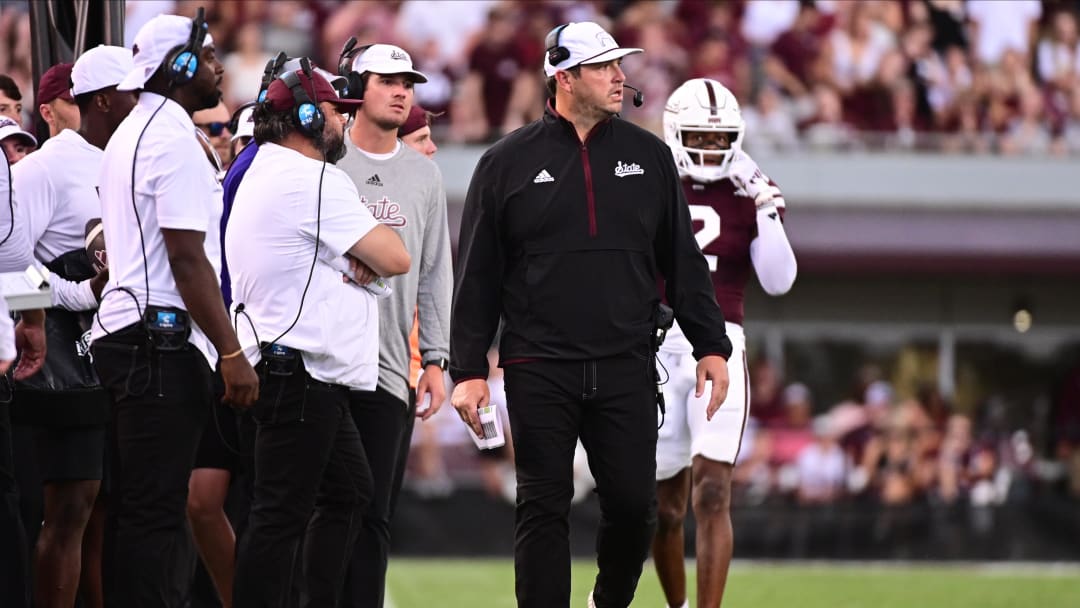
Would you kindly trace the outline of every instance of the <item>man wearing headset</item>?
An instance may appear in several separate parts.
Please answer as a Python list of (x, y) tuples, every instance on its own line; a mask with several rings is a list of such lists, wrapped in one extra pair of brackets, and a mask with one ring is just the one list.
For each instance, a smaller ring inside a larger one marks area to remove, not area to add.
[(220, 208), (214, 204), (214, 175), (197, 140), (191, 114), (218, 104), (222, 70), (200, 12), (194, 19), (165, 14), (148, 21), (134, 37), (133, 68), (116, 89), (141, 91), (137, 104), (106, 146), (99, 183), (105, 237), (109, 250), (110, 276), (92, 332), (94, 367), (112, 397), (118, 462), (112, 570), (105, 584), (108, 605), (179, 605), (185, 597), (191, 562), (185, 515), (188, 482), (200, 435), (212, 406), (211, 373), (218, 360), (225, 385), (225, 401), (248, 408), (258, 396), (258, 378), (243, 353), (220, 297), (218, 280)]
[[(438, 410), (445, 397), (443, 373), (447, 365), (452, 274), (446, 203), (441, 173), (433, 161), (401, 142), (397, 131), (407, 122), (414, 100), (414, 84), (427, 82), (426, 76), (414, 69), (408, 52), (393, 45), (377, 44), (344, 53), (338, 73), (349, 75), (348, 96), (364, 100), (347, 132), (346, 155), (338, 166), (353, 180), (362, 202), (383, 225), (390, 227), (403, 239), (406, 248), (416, 262), (409, 272), (388, 282), (393, 292), (379, 301), (379, 384), (374, 390), (350, 392), (350, 408), (365, 447), (374, 482), (375, 493), (363, 519), (346, 585), (345, 605), (357, 608), (382, 607), (390, 539), (391, 506), (395, 503), (407, 457), (414, 417), (426, 420)], [(410, 357), (409, 336), (414, 318), (418, 318), (423, 373), (413, 395), (409, 382)], [(417, 410), (417, 405), (428, 401), (431, 406)]]
[[(378, 308), (374, 295), (363, 286), (375, 275), (385, 277), (408, 272), (411, 260), (399, 235), (373, 218), (345, 173), (334, 165), (345, 153), (345, 116), (362, 102), (337, 97), (329, 82), (305, 63), (301, 71), (287, 72), (270, 84), (264, 101), (255, 108), (255, 138), (261, 146), (239, 187), (226, 235), (226, 254), (230, 264), (234, 313), (245, 356), (256, 365), (261, 378), (261, 396), (252, 411), (258, 429), (255, 445), (255, 488), (248, 529), (241, 540), (236, 572), (234, 606), (292, 606), (293, 571), (302, 572), (303, 580), (297, 587), (306, 605), (338, 606), (344, 574), (363, 513), (372, 496), (372, 480), (360, 435), (349, 411), (350, 390), (374, 390), (378, 377)], [(251, 247), (252, 239), (266, 247)]]
[(709, 416), (724, 402), (728, 381), (725, 361), (732, 351), (711, 285), (706, 262), (694, 239), (691, 220), (670, 151), (657, 137), (617, 116), (622, 107), (625, 76), (620, 65), (622, 57), (642, 50), (622, 48), (596, 23), (573, 23), (554, 29), (548, 37), (545, 66), (551, 98), (544, 117), (503, 138), (481, 157), (469, 187), (463, 215), (451, 327), (451, 374), (456, 384), (451, 402), (475, 433), (482, 435), (476, 409), (489, 403), (487, 352), (502, 316), (500, 359), (504, 372), (517, 469), (515, 568), (518, 606), (539, 608), (570, 605), (568, 514), (573, 490), (572, 461), (579, 436), (587, 452), (600, 501), (601, 521), (597, 544), (598, 573), (588, 604), (593, 607), (626, 607), (631, 603), (648, 551), (656, 516), (657, 385), (653, 365), (656, 329), (661, 323), (656, 279), (664, 278), (666, 297), (695, 349), (698, 396), (710, 379)]

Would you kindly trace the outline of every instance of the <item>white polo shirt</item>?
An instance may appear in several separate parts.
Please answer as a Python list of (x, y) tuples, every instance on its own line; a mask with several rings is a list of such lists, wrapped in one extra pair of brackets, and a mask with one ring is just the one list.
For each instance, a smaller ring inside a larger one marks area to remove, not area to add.
[[(85, 227), (88, 221), (102, 215), (97, 189), (103, 151), (88, 142), (75, 130), (66, 129), (49, 139), (41, 148), (25, 157), (12, 168), (16, 195), (28, 232), (28, 239), (37, 260), (48, 263), (68, 252), (85, 248)], [(74, 283), (55, 277), (51, 281), (53, 288), (53, 304), (71, 310), (87, 310), (95, 308), (97, 303), (87, 282)]]
[[(359, 240), (378, 225), (370, 211), (361, 203), (353, 182), (337, 167), (327, 164), (322, 179), (321, 215), (319, 211), (319, 180), (324, 164), (283, 146), (268, 143), (261, 146), (238, 189), (226, 230), (225, 249), (231, 277), (234, 313), (242, 303), (245, 311), (234, 318), (239, 340), (253, 366), (260, 360), (259, 342), (271, 342), (297, 321), (278, 343), (301, 351), (306, 369), (315, 380), (374, 391), (378, 377), (378, 307), (374, 295), (343, 282), (341, 273), (328, 266), (328, 262), (343, 255)], [(316, 244), (320, 251), (306, 296), (302, 296), (315, 256)]]
[[(222, 207), (214, 202), (215, 176), (198, 141), (192, 119), (179, 104), (154, 93), (143, 91), (136, 106), (113, 135), (104, 151), (99, 182), (104, 232), (109, 254), (110, 277), (101, 301), (98, 319), (91, 332), (94, 340), (139, 321), (147, 301), (140, 231), (145, 244), (150, 304), (186, 309), (175, 283), (161, 229), (187, 230), (205, 233), (204, 250), (217, 278), (220, 274), (219, 224)], [(218, 355), (201, 329), (193, 323), (190, 342), (202, 352), (212, 367)], [(120, 287), (130, 290), (139, 301), (137, 305)], [(132, 198), (133, 161), (134, 166), (134, 209)]]

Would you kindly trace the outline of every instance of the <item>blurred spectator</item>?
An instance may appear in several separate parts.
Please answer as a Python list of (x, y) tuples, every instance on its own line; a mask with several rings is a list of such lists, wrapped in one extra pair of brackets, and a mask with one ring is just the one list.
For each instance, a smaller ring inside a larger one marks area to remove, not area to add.
[(22, 95), (17, 85), (12, 78), (4, 74), (0, 74), (0, 116), (5, 116), (21, 124), (23, 107), (22, 100)]
[(33, 135), (22, 129), (18, 123), (9, 117), (0, 117), (0, 146), (6, 156), (9, 165), (14, 165), (37, 148), (37, 140)]
[(14, 84), (15, 89), (23, 94), (21, 113), (15, 120), (21, 125), (30, 125), (34, 114), (35, 106), (33, 81), (31, 69), (31, 43), (29, 15), (24, 6), (0, 7), (0, 73), (8, 76)]
[(501, 4), (490, 9), (485, 26), (480, 31), (477, 43), (469, 54), (467, 75), (460, 86), (453, 113), (453, 132), (455, 139), (466, 141), (488, 141), (493, 140), (525, 124), (527, 114), (522, 105), (539, 98), (535, 73), (539, 58), (526, 55), (528, 51), (519, 44), (519, 33), (521, 26), (521, 12), (511, 5)]
[(263, 29), (264, 48), (273, 50), (273, 54), (281, 51), (292, 57), (309, 57), (315, 48), (312, 34), (315, 23), (315, 15), (305, 2), (298, 0), (276, 0), (265, 4), (268, 8), (268, 20)]
[(1038, 154), (1048, 152), (1050, 145), (1050, 134), (1048, 129), (1041, 119), (1043, 107), (1043, 94), (1033, 86), (1028, 86), (1020, 92), (1020, 106), (1019, 115), (1010, 121), (1007, 132), (1001, 142), (1001, 151), (1005, 154), (1013, 155), (1018, 154)]
[(261, 79), (267, 62), (271, 59), (272, 55), (264, 50), (260, 26), (255, 23), (246, 23), (237, 30), (234, 37), (234, 50), (226, 55), (222, 63), (225, 69), (223, 89), (226, 103), (232, 106), (238, 106), (252, 99), (259, 90)]
[(1080, 40), (1078, 36), (1077, 19), (1075, 13), (1062, 9), (1053, 14), (1048, 35), (1039, 42), (1037, 53), (1038, 74), (1041, 81), (1058, 89), (1069, 90), (1080, 76)]
[(754, 154), (795, 151), (799, 145), (798, 133), (792, 111), (784, 105), (784, 101), (775, 87), (767, 85), (760, 88), (755, 104), (745, 108), (742, 113), (746, 124), (745, 147)]
[(873, 20), (870, 13), (871, 7), (869, 3), (859, 2), (846, 5), (846, 11), (840, 15), (841, 21), (838, 28), (831, 33), (826, 42), (825, 55), (831, 67), (828, 79), (842, 94), (848, 94), (858, 87), (870, 84), (877, 78), (879, 69), (884, 59), (895, 47), (895, 35), (882, 24)]
[(807, 93), (812, 82), (821, 79), (819, 62), (825, 42), (825, 36), (832, 26), (832, 19), (823, 16), (814, 3), (802, 3), (798, 15), (791, 28), (782, 33), (771, 46), (769, 57), (765, 60), (764, 70), (768, 77), (790, 95), (801, 96)]
[(814, 435), (812, 427), (812, 401), (809, 389), (803, 383), (792, 383), (783, 390), (783, 400), (785, 416), (782, 422), (773, 426), (770, 430), (773, 442), (772, 453), (772, 463), (779, 465), (793, 464), (805, 447), (814, 441)]
[(49, 68), (42, 76), (39, 82), (36, 98), (38, 105), (38, 111), (42, 119), (48, 126), (49, 137), (53, 137), (65, 129), (79, 130), (81, 118), (79, 107), (75, 103), (71, 93), (71, 74), (73, 63), (60, 63)]
[[(411, 51), (433, 42), (433, 56), (437, 58), (440, 65), (463, 66), (474, 39), (484, 26), (489, 10), (497, 4), (494, 0), (405, 0), (400, 6), (397, 23), (398, 38), (405, 41), (405, 49)], [(425, 64), (416, 67), (427, 69)]]
[(201, 130), (212, 147), (213, 153), (217, 158), (210, 161), (223, 169), (227, 169), (232, 160), (231, 151), (231, 134), (228, 129), (231, 114), (223, 101), (213, 108), (197, 111), (192, 116), (192, 120), (197, 128)]
[(948, 48), (953, 47), (964, 49), (968, 47), (967, 33), (965, 29), (965, 21), (964, 0), (922, 0), (911, 5), (914, 20), (920, 22), (928, 22), (933, 33), (932, 46), (937, 53), (944, 53)]
[(750, 415), (754, 418), (764, 427), (770, 427), (781, 423), (785, 415), (783, 404), (781, 371), (767, 358), (762, 357), (750, 366), (750, 375), (751, 397)]
[(834, 502), (842, 497), (845, 485), (847, 466), (846, 458), (836, 439), (835, 431), (829, 416), (820, 416), (813, 421), (814, 442), (805, 447), (799, 454), (796, 461), (796, 468), (798, 475), (798, 485), (795, 497), (800, 505), (826, 504)]
[(838, 92), (826, 84), (820, 84), (815, 86), (813, 95), (816, 109), (815, 113), (803, 131), (804, 142), (810, 149), (846, 149), (852, 147), (852, 127), (844, 120), (841, 100)]
[(132, 47), (135, 35), (144, 24), (159, 14), (175, 14), (177, 3), (173, 0), (141, 0), (137, 2), (126, 2), (124, 6), (125, 12), (124, 35), (124, 45), (127, 49)]
[(748, 0), (742, 18), (741, 34), (749, 43), (758, 48), (766, 48), (774, 42), (780, 34), (792, 27), (799, 14), (800, 2), (796, 0)]
[(1012, 0), (1005, 2), (998, 0), (968, 0), (966, 7), (972, 25), (974, 54), (979, 63), (990, 66), (998, 64), (1009, 49), (1026, 58), (1030, 52), (1038, 22), (1042, 12), (1041, 3), (1037, 0)]

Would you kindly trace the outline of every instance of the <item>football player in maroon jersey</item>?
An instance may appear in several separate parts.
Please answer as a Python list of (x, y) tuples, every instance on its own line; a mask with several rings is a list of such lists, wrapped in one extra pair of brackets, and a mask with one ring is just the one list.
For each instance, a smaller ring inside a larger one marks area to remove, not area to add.
[(783, 227), (784, 201), (779, 189), (741, 148), (745, 127), (736, 98), (721, 83), (708, 79), (692, 79), (680, 86), (669, 98), (663, 118), (665, 140), (673, 152), (696, 231), (696, 238), (710, 266), (717, 300), (722, 310), (734, 351), (728, 361), (730, 384), (726, 401), (711, 418), (706, 415), (707, 397), (695, 398), (695, 366), (691, 346), (675, 324), (660, 350), (661, 378), (668, 377), (663, 389), (667, 410), (657, 445), (658, 525), (653, 544), (654, 562), (669, 606), (688, 606), (684, 566), (683, 525), (688, 497), (692, 497), (696, 523), (697, 607), (716, 608), (721, 602), (734, 542), (729, 510), (731, 477), (748, 415), (749, 394), (743, 329), (744, 289), (752, 271), (770, 296), (786, 293), (796, 277), (796, 261)]

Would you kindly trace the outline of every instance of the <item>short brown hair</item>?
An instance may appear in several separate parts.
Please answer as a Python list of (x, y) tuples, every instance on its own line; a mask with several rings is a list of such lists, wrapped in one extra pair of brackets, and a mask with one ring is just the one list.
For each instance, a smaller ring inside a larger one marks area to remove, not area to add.
[[(554, 75), (547, 78), (546, 84), (547, 90), (550, 96), (554, 97), (557, 89), (556, 79)], [(581, 65), (578, 65), (563, 71), (570, 72), (576, 78), (580, 78)]]

